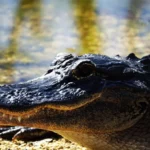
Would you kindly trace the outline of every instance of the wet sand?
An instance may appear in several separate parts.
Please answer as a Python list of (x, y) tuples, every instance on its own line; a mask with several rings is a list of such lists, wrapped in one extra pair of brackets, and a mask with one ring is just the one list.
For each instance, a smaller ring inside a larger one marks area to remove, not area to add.
[(0, 150), (86, 150), (86, 148), (80, 146), (75, 143), (69, 142), (71, 141), (66, 140), (63, 138), (58, 140), (49, 139), (45, 139), (40, 141), (32, 142), (28, 142), (26, 143), (22, 141), (13, 141), (15, 142), (8, 141), (1, 139), (0, 140)]

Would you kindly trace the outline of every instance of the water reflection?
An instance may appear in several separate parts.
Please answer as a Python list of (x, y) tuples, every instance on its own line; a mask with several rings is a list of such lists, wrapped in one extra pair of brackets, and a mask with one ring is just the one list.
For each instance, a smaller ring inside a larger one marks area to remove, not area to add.
[[(139, 47), (136, 46), (142, 43), (141, 42), (137, 40), (136, 41), (138, 33), (140, 33), (142, 26), (143, 25), (141, 21), (140, 22), (140, 18), (142, 13), (142, 8), (145, 4), (145, 0), (131, 0), (131, 2), (129, 8), (127, 19), (128, 20), (127, 23), (127, 29), (125, 30), (129, 30), (128, 31), (126, 36), (128, 37), (127, 41), (128, 45), (127, 44), (127, 49), (129, 53), (133, 52), (139, 55), (143, 55), (143, 52), (139, 51), (138, 52)], [(144, 51), (144, 47), (141, 47), (143, 45), (140, 45), (140, 48), (142, 48)]]
[(80, 42), (80, 48), (78, 53), (80, 54), (91, 53), (102, 53), (103, 48), (102, 47), (103, 40), (102, 39), (100, 35), (100, 29), (98, 26), (98, 17), (96, 13), (97, 8), (96, 7), (96, 1), (94, 0), (89, 0), (87, 4), (87, 1), (85, 0), (80, 1), (74, 0), (73, 0), (73, 4), (74, 16), (76, 27), (78, 29)]
[(0, 25), (0, 62), (1, 74), (0, 83), (22, 81), (38, 76), (48, 68), (50, 62), (58, 52), (66, 52), (79, 54), (90, 53), (99, 53), (109, 55), (111, 56), (117, 54), (126, 55), (130, 52), (135, 52), (139, 57), (150, 53), (150, 2), (147, 0), (125, 0), (121, 2), (120, 0), (88, 0), (88, 4), (86, 0), (79, 1), (77, 0), (50, 0), (8, 0), (6, 1), (2, 0), (0, 3), (0, 19), (2, 23)]
[[(23, 30), (23, 24), (25, 20), (25, 19), (29, 19), (30, 24), (30, 28), (34, 36), (35, 35), (40, 31), (40, 22), (41, 24), (40, 18), (41, 10), (40, 8), (41, 4), (41, 0), (21, 0), (16, 6), (14, 13), (14, 17), (13, 22), (8, 38), (8, 43), (6, 48), (2, 49), (1, 48), (0, 55), (1, 60), (0, 62), (1, 68), (4, 68), (1, 71), (1, 77), (0, 82), (3, 83), (9, 83), (13, 81), (15, 72), (14, 73), (15, 68), (14, 67), (15, 63), (27, 63), (29, 60), (25, 53), (20, 53), (19, 50), (19, 43), (21, 34), (21, 30)], [(7, 76), (5, 75), (8, 74)]]

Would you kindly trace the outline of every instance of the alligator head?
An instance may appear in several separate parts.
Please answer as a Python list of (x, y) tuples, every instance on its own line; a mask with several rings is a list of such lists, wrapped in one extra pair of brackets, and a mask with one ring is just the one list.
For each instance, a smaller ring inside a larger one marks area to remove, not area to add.
[[(90, 148), (97, 149), (103, 147), (108, 149), (112, 147), (113, 140), (123, 144), (125, 138), (126, 140), (131, 131), (133, 136), (135, 128), (138, 135), (142, 132), (141, 128), (149, 129), (150, 125), (147, 125), (150, 120), (150, 110), (149, 106), (150, 100), (150, 55), (139, 59), (133, 54), (123, 58), (119, 56), (112, 58), (106, 56), (90, 54), (80, 56), (64, 55), (59, 54), (52, 63), (47, 73), (40, 77), (23, 83), (0, 86), (0, 125), (22, 126), (33, 127), (54, 131), (70, 139)], [(136, 140), (130, 136), (130, 144), (136, 144)], [(94, 140), (98, 143), (95, 147)], [(148, 135), (150, 136), (150, 130), (148, 130)], [(150, 143), (150, 137), (147, 141)], [(139, 141), (140, 136), (138, 136)]]

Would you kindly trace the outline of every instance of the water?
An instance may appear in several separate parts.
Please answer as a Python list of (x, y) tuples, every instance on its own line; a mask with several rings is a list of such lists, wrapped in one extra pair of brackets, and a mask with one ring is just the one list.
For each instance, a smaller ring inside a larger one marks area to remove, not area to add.
[(150, 0), (126, 0), (122, 1), (118, 0), (64, 0), (1, 0), (0, 3), (0, 70), (0, 83), (9, 83), (23, 81), (39, 76), (44, 73), (45, 73), (52, 59), (60, 52), (74, 53), (78, 55), (88, 53), (98, 53), (113, 56), (117, 54), (124, 56), (132, 52), (133, 52), (140, 57), (150, 53)]

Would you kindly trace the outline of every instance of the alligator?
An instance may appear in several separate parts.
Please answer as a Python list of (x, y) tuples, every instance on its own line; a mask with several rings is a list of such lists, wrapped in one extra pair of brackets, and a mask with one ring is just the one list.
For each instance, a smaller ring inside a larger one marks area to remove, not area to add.
[(126, 57), (122, 57), (118, 55), (114, 57), (109, 57), (104, 55), (92, 54), (88, 54), (77, 56), (70, 54), (58, 54), (54, 61), (51, 63), (50, 67), (46, 73), (40, 77), (29, 81), (15, 84), (4, 85), (0, 86), (0, 126), (19, 126), (32, 127), (45, 130), (52, 131), (87, 148), (95, 150), (130, 150), (128, 149), (137, 150), (150, 150), (150, 55), (139, 58), (132, 53)]

